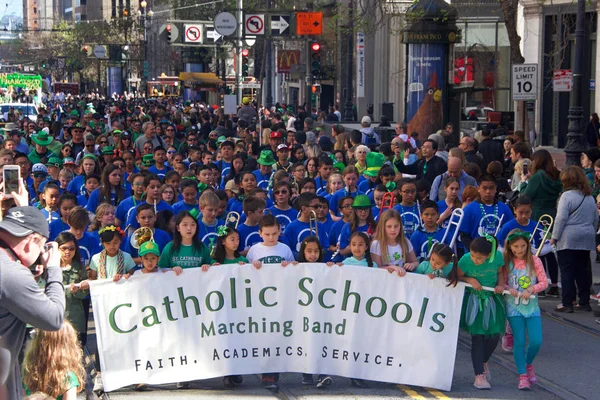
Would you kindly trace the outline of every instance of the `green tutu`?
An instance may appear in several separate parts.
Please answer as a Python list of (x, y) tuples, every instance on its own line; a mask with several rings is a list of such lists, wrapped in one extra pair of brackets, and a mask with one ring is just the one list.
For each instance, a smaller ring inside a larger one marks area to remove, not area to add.
[(476, 291), (468, 287), (463, 298), (460, 327), (473, 335), (490, 335), (504, 333), (505, 329), (505, 310), (504, 301), (502, 296), (489, 291)]

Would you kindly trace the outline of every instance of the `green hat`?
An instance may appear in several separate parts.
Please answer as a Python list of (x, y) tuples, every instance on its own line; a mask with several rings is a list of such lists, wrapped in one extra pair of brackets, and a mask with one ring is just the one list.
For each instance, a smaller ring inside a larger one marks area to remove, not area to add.
[(102, 155), (113, 155), (114, 153), (114, 147), (112, 146), (104, 146), (102, 150)]
[(76, 117), (78, 118), (80, 116), (78, 111), (76, 110), (72, 110), (69, 115), (71, 117)]
[(142, 157), (142, 165), (145, 166), (151, 166), (155, 163), (154, 162), (153, 154), (147, 154)]
[(119, 135), (123, 132), (120, 130), (116, 129), (112, 131), (111, 134), (114, 135)]
[(357, 195), (354, 199), (352, 206), (354, 208), (370, 208), (373, 206), (371, 202), (371, 201), (367, 195)]
[(61, 168), (63, 164), (63, 162), (59, 157), (53, 156), (49, 158), (46, 164), (47, 167), (56, 167)]
[(276, 163), (275, 159), (274, 159), (272, 151), (268, 150), (262, 150), (259, 157), (257, 161), (258, 164), (267, 166), (271, 166)]
[(382, 153), (374, 152), (369, 152), (366, 157), (366, 163), (367, 167), (364, 172), (364, 175), (370, 177), (377, 177), (377, 176), (385, 161), (385, 157)]
[(51, 136), (50, 137), (46, 131), (42, 130), (37, 135), (32, 138), (33, 142), (41, 146), (46, 146), (50, 145), (53, 141), (53, 139)]
[(141, 257), (147, 254), (154, 254), (159, 257), (160, 257), (160, 253), (158, 245), (153, 241), (147, 241), (140, 245), (139, 252), (138, 250), (138, 255)]
[(87, 158), (91, 159), (95, 161), (97, 161), (97, 157), (94, 154), (88, 153), (86, 154), (82, 157), (82, 160)]
[(227, 138), (223, 135), (218, 137), (216, 142), (217, 144), (218, 145), (219, 145), (227, 140)]

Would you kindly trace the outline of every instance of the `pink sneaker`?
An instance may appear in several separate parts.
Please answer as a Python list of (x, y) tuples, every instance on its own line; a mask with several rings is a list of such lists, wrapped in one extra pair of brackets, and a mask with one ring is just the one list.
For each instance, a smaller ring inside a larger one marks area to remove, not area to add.
[(519, 376), (518, 390), (529, 390), (531, 389), (529, 380), (527, 375), (525, 374), (523, 374)]
[(491, 389), (491, 386), (483, 374), (479, 374), (481, 375), (476, 375), (474, 385), (474, 387), (481, 390), (490, 389)]
[(527, 365), (526, 368), (526, 374), (531, 384), (536, 384), (537, 382), (537, 378), (534, 369), (533, 365)]
[(486, 379), (490, 384), (491, 382), (491, 375), (489, 367), (489, 363), (484, 363), (483, 365), (484, 369), (484, 373), (483, 374), (486, 378)]
[(505, 334), (502, 338), (502, 349), (507, 352), (511, 352), (513, 351), (514, 343), (514, 339), (512, 334)]

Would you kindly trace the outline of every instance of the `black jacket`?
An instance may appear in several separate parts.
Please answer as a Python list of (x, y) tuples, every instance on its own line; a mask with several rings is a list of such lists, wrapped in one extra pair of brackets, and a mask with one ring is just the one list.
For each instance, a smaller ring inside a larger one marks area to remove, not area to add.
[(483, 139), (479, 145), (479, 152), (481, 155), (485, 164), (489, 164), (493, 161), (498, 161), (503, 163), (504, 159), (504, 150), (503, 145), (501, 142), (491, 139)]
[(415, 175), (417, 180), (425, 179), (431, 185), (437, 176), (442, 174), (447, 171), (447, 165), (443, 159), (434, 155), (429, 161), (422, 159), (418, 160), (417, 162), (410, 165), (405, 165), (401, 160), (397, 160), (394, 165), (395, 165), (399, 172), (408, 174)]
[(481, 156), (477, 154), (478, 153), (474, 150), (470, 150), (470, 151), (465, 152), (465, 158), (467, 162), (471, 162), (477, 164), (479, 167), (482, 174), (486, 172), (487, 168), (487, 164), (486, 164)]

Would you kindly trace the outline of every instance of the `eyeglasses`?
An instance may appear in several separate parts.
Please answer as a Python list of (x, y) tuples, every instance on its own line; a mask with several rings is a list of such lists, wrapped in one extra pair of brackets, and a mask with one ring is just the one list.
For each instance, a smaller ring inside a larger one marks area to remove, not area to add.
[(167, 128), (166, 131), (174, 131), (174, 129), (172, 128)]
[(346, 204), (348, 205), (344, 205), (339, 208), (345, 209), (352, 208), (352, 204)]
[(124, 137), (120, 139), (123, 141), (124, 140), (131, 140), (131, 138), (129, 137)]
[(290, 193), (286, 190), (281, 190), (279, 191), (274, 191), (273, 194), (276, 195), (277, 195), (281, 194), (286, 195)]
[(131, 185), (135, 187), (140, 187), (144, 185), (143, 182), (135, 182)]
[(38, 179), (47, 177), (47, 174), (41, 173), (34, 173), (33, 176)]
[(102, 145), (108, 145), (108, 141), (100, 141), (99, 144)]
[(119, 163), (113, 163), (113, 165), (114, 165), (119, 168), (121, 168), (119, 169), (125, 168), (125, 164)]
[(169, 150), (168, 149), (167, 154), (174, 154), (178, 152), (175, 150)]
[(357, 211), (366, 211), (370, 210), (370, 207), (355, 207), (353, 208)]
[(320, 204), (315, 204), (317, 205), (308, 205), (309, 208), (318, 209), (320, 206)]
[(415, 194), (417, 192), (416, 189), (412, 189), (414, 190), (403, 190), (402, 193), (405, 194)]
[(59, 247), (59, 250), (66, 252), (72, 252), (76, 250), (76, 247), (72, 246), (68, 247)]
[(187, 140), (188, 142), (195, 141), (196, 141), (196, 138), (188, 138)]

